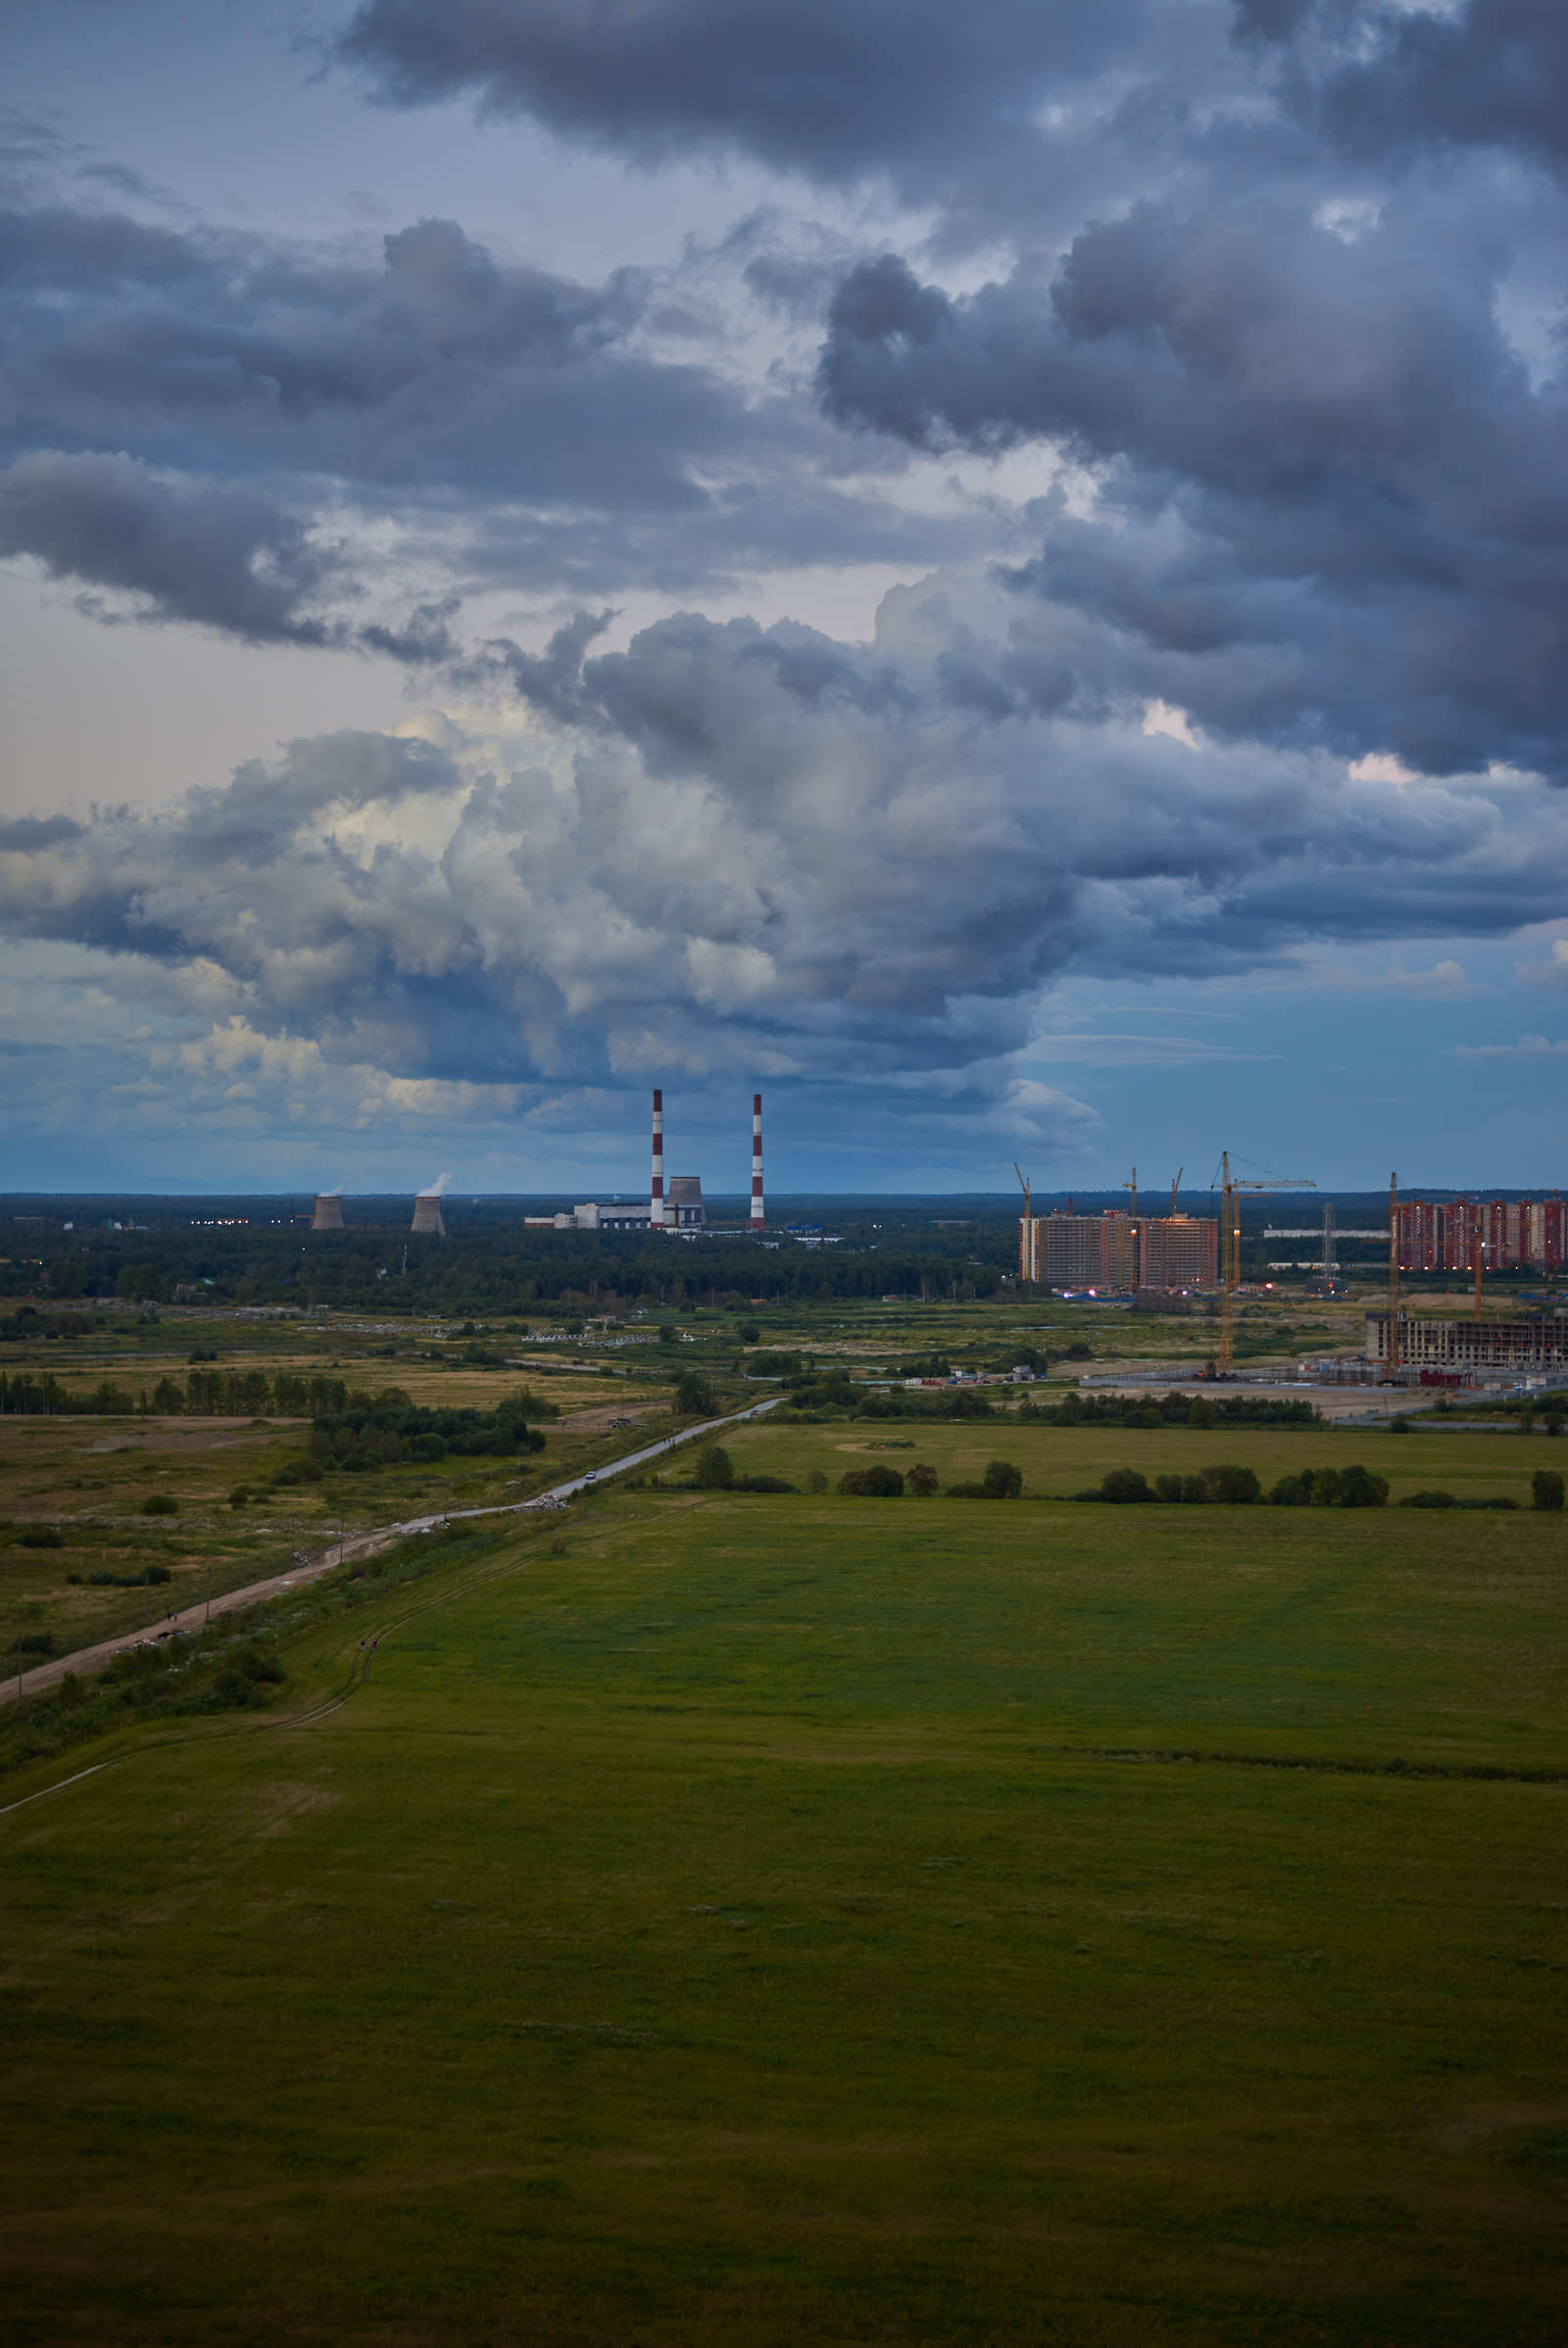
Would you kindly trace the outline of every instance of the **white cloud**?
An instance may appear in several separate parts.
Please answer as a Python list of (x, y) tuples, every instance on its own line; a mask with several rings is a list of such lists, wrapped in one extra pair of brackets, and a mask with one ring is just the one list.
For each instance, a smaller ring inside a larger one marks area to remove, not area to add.
[(1542, 1034), (1521, 1034), (1513, 1044), (1459, 1045), (1450, 1048), (1454, 1056), (1469, 1058), (1534, 1058), (1553, 1056), (1568, 1056), (1568, 1040), (1551, 1041)]

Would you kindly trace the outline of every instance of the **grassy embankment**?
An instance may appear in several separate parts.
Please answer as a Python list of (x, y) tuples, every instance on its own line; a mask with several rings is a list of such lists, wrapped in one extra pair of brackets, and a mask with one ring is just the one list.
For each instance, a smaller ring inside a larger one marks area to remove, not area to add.
[[(1568, 2314), (1568, 2091), (1564, 1524), (1552, 1517), (740, 1497), (642, 1492), (601, 1495), (567, 1526), (534, 1525), (294, 1641), (286, 1709), (339, 1685), (368, 1627), (388, 1626), (368, 1688), (313, 1725), (224, 1720), (120, 1740), (130, 1759), (5, 1819), (9, 2319), (19, 2341), (807, 2342), (1556, 2342)], [(1004, 1446), (1040, 1486), (1087, 1481), (1102, 1454), (1151, 1470), (1213, 1456), (1406, 1458), (1426, 1438), (1067, 1432), (975, 1428), (922, 1435), (919, 1452), (960, 1471)], [(730, 1444), (744, 1472), (827, 1468), (906, 1429), (749, 1430)], [(1420, 1478), (1499, 1480), (1542, 1446), (1462, 1436)]]

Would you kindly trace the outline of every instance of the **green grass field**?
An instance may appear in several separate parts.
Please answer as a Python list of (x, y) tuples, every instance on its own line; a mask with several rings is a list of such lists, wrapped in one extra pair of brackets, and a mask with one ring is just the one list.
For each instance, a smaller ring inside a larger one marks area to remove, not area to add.
[[(1568, 1528), (1545, 1515), (1073, 1506), (1039, 1496), (1119, 1465), (1351, 1459), (1421, 1482), (1504, 1491), (1547, 1446), (1475, 1434), (1437, 1438), (947, 1428), (915, 1438), (946, 1478), (1003, 1451), (1026, 1467), (1017, 1503), (604, 1492), (568, 1519), (509, 1529), (412, 1588), (298, 1640), (273, 1714), (164, 1725), (6, 1782), (8, 1802), (107, 1756), (111, 1767), (2, 1818), (7, 2325), (22, 2343), (1556, 2343), (1568, 2323)], [(842, 1425), (749, 1429), (730, 1443), (738, 1468), (802, 1475), (911, 1431)], [(309, 1724), (289, 1721), (343, 1682), (367, 1629), (384, 1633), (368, 1686)]]

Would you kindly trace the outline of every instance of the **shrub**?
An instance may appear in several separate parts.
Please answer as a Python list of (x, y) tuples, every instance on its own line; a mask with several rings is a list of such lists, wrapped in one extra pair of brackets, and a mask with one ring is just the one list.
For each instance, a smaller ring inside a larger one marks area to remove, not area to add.
[(1340, 1472), (1338, 1504), (1343, 1507), (1380, 1507), (1386, 1504), (1389, 1491), (1387, 1480), (1368, 1471), (1357, 1463), (1345, 1468)]
[(1159, 1501), (1167, 1503), (1179, 1503), (1183, 1498), (1183, 1478), (1176, 1474), (1157, 1475), (1154, 1481), (1154, 1491)]
[(1398, 1505), (1409, 1508), (1442, 1509), (1455, 1508), (1458, 1504), (1453, 1494), (1444, 1490), (1423, 1490), (1402, 1498)]
[(22, 1529), (17, 1536), (18, 1544), (33, 1548), (54, 1549), (65, 1546), (65, 1536), (57, 1529), (50, 1526), (29, 1526)]
[(1205, 1468), (1200, 1473), (1205, 1498), (1221, 1504), (1234, 1505), (1255, 1504), (1262, 1497), (1258, 1478), (1250, 1468), (1229, 1464), (1220, 1464)]
[(699, 1452), (696, 1463), (695, 1478), (699, 1489), (710, 1491), (723, 1491), (733, 1488), (735, 1481), (733, 1464), (727, 1451), (716, 1443), (704, 1446)]
[(908, 1489), (914, 1496), (925, 1497), (934, 1495), (939, 1491), (939, 1481), (936, 1469), (927, 1463), (917, 1463), (908, 1471)]
[(1003, 1460), (991, 1460), (984, 1471), (983, 1488), (986, 1496), (1000, 1498), (1016, 1497), (1021, 1493), (1023, 1479), (1021, 1470), (1013, 1463)]
[(56, 1651), (54, 1637), (47, 1632), (19, 1635), (15, 1642), (14, 1650), (18, 1655), (50, 1656)]
[(178, 1502), (172, 1494), (157, 1493), (148, 1496), (142, 1503), (140, 1512), (146, 1517), (169, 1517), (178, 1513)]
[(1136, 1470), (1121, 1468), (1107, 1472), (1099, 1489), (1098, 1496), (1104, 1501), (1121, 1504), (1152, 1501), (1154, 1495), (1144, 1475)]
[[(251, 1496), (249, 1489), (242, 1484), (232, 1489), (228, 1496), (230, 1506), (238, 1510), (247, 1505)], [(275, 1481), (282, 1482), (287, 1471), (283, 1471)]]
[(828, 1488), (828, 1477), (822, 1469), (814, 1468), (809, 1473), (808, 1479), (808, 1490), (813, 1493), (825, 1493)]
[(839, 1493), (858, 1496), (902, 1496), (905, 1492), (905, 1478), (901, 1472), (881, 1462), (860, 1469), (848, 1471), (840, 1479), (838, 1488)]
[(737, 1329), (737, 1340), (744, 1345), (756, 1345), (760, 1341), (761, 1332), (758, 1324), (751, 1322), (743, 1322)]
[(1541, 1511), (1559, 1511), (1563, 1509), (1565, 1492), (1564, 1476), (1556, 1471), (1542, 1469), (1535, 1472), (1532, 1479), (1532, 1506)]
[(689, 1370), (681, 1374), (675, 1389), (675, 1407), (680, 1413), (702, 1417), (712, 1414), (715, 1404), (714, 1392), (711, 1383), (695, 1370)]
[(1518, 1509), (1519, 1503), (1514, 1497), (1506, 1495), (1461, 1499), (1458, 1504), (1461, 1508), (1472, 1509), (1511, 1511)]
[(799, 1488), (786, 1480), (762, 1474), (735, 1480), (729, 1488), (738, 1492), (759, 1493), (792, 1493)]
[[(976, 1481), (959, 1481), (949, 1484), (946, 1496), (965, 1498), (979, 1498), (988, 1496), (983, 1483)], [(1096, 1491), (1076, 1495), (1081, 1498), (1097, 1499), (1102, 1495)]]
[(1279, 1506), (1305, 1506), (1311, 1503), (1312, 1470), (1307, 1470), (1296, 1475), (1283, 1477), (1276, 1482), (1269, 1494), (1269, 1503)]

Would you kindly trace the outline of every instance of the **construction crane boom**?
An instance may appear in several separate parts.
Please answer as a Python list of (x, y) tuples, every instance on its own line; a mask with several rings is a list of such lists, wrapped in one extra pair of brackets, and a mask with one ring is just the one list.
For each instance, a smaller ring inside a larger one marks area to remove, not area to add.
[(1272, 1178), (1264, 1180), (1233, 1177), (1230, 1171), (1228, 1150), (1222, 1152), (1222, 1222), (1220, 1234), (1220, 1267), (1222, 1297), (1220, 1343), (1217, 1359), (1218, 1375), (1228, 1375), (1232, 1365), (1234, 1348), (1234, 1296), (1240, 1281), (1241, 1234), (1238, 1207), (1241, 1193), (1255, 1194), (1318, 1187), (1312, 1178)]
[(1032, 1188), (1030, 1178), (1024, 1174), (1017, 1162), (1013, 1160), (1014, 1170), (1022, 1191), (1024, 1201), (1024, 1214), (1020, 1226), (1019, 1262), (1019, 1277), (1026, 1281), (1033, 1281), (1036, 1267), (1032, 1261), (1033, 1248), (1032, 1210)]
[(1170, 1211), (1173, 1218), (1178, 1214), (1178, 1199), (1180, 1185), (1185, 1168), (1180, 1167), (1171, 1187), (1171, 1202)]

